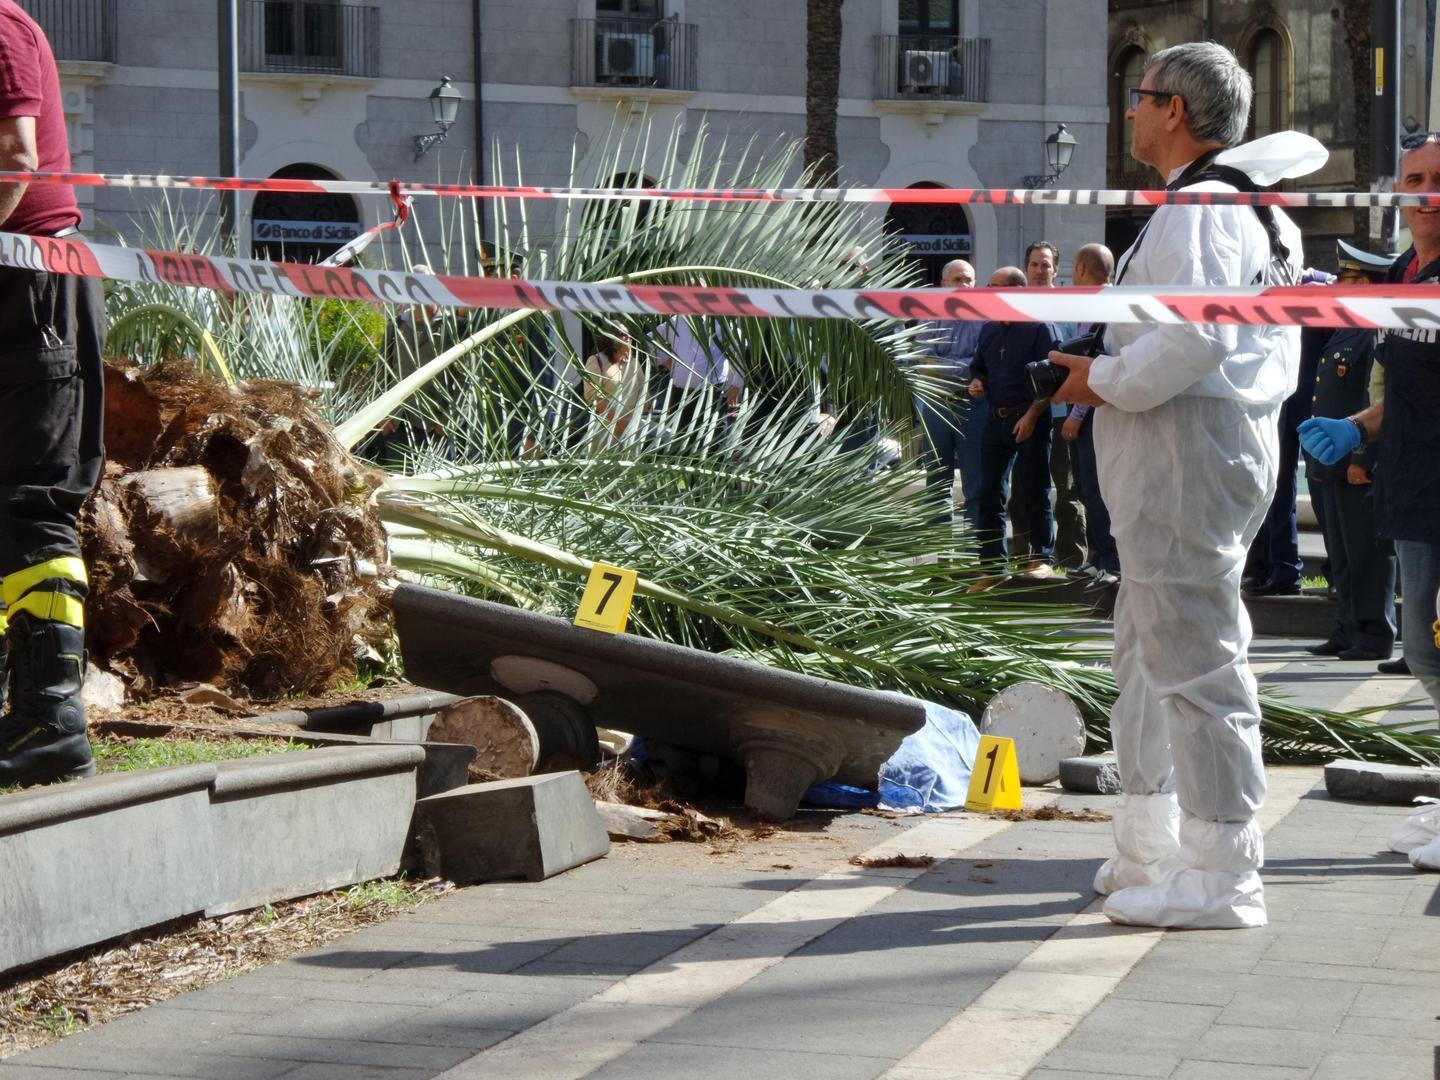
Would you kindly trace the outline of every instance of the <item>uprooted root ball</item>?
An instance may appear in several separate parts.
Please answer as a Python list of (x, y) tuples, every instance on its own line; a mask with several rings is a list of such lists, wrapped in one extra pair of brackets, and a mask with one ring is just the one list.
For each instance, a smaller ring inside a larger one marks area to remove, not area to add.
[(385, 632), (382, 592), (360, 573), (360, 563), (386, 563), (383, 529), (369, 506), (379, 479), (348, 455), (294, 384), (257, 381), (228, 386), (177, 363), (149, 369), (109, 367), (106, 374), (107, 465), (102, 482), (81, 517), (81, 538), (92, 582), (88, 614), (91, 657), (127, 678), (138, 693), (193, 679), (259, 696), (320, 690), (353, 672), (358, 649)]

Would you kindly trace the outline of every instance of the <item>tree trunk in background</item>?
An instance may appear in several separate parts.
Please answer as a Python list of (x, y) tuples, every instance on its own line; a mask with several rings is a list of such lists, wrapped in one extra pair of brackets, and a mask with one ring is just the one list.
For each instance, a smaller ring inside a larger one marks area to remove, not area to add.
[[(1370, 98), (1373, 78), (1371, 50), (1371, 0), (1344, 0), (1342, 19), (1345, 44), (1350, 61), (1353, 86), (1352, 97), (1355, 121), (1354, 165), (1355, 175), (1355, 190), (1366, 191), (1370, 188), (1373, 174), (1370, 158)], [(1374, 247), (1370, 234), (1371, 213), (1368, 208), (1354, 210), (1354, 228), (1352, 241), (1369, 250)]]
[(834, 177), (838, 168), (837, 132), (841, 40), (842, 34), (841, 7), (843, 0), (807, 0), (807, 58), (805, 162), (822, 180)]

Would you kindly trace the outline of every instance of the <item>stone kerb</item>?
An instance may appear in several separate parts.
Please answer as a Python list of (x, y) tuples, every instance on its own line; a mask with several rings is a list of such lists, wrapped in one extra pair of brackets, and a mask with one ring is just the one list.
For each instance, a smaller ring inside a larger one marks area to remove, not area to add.
[(226, 853), (217, 863), (216, 897), (204, 910), (208, 916), (223, 914), (281, 899), (319, 892), (398, 872), (409, 835), (416, 793), (416, 773), (426, 754), (422, 746), (405, 744), (363, 748), (336, 747), (219, 763), (210, 806), (217, 851)]
[(336, 747), (227, 762), (123, 773), (0, 797), (0, 973), (186, 915), (234, 911), (279, 898), (305, 895), (397, 872), (410, 834), (416, 794), (416, 774), (426, 751), (416, 744), (372, 747)]
[(209, 810), (209, 792), (217, 772), (213, 765), (194, 765), (130, 774), (111, 775), (59, 787), (16, 793), (0, 798), (0, 972), (202, 910), (216, 895), (215, 850)]

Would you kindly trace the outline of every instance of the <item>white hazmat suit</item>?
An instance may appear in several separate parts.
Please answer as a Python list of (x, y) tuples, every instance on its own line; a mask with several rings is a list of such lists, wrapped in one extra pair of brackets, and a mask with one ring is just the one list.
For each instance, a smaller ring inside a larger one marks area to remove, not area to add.
[[(1263, 861), (1263, 838), (1254, 816), (1267, 791), (1260, 753), (1258, 689), (1246, 658), (1251, 628), (1239, 594), (1244, 559), (1274, 493), (1277, 477), (1279, 408), (1297, 385), (1299, 344), (1298, 328), (1188, 324), (1112, 326), (1089, 374), (1090, 387), (1110, 404), (1095, 412), (1095, 445), (1100, 482), (1124, 572), (1115, 611), (1114, 669), (1120, 692), (1112, 714), (1112, 732), (1124, 793), (1113, 822), (1118, 853), (1097, 872), (1096, 890), (1109, 895), (1104, 911), (1113, 921), (1152, 926), (1214, 928), (1264, 925), (1266, 914), (1258, 871)], [(1246, 206), (1171, 206), (1158, 208), (1140, 239), (1120, 261), (1125, 286), (1244, 286), (1256, 281), (1271, 260), (1269, 241), (1256, 212)], [(1218, 160), (1246, 172), (1260, 185), (1314, 170), (1326, 155), (1315, 140), (1287, 132), (1223, 153)], [(1294, 224), (1275, 211), (1296, 280), (1301, 270), (1301, 236)], [(1208, 181), (1193, 189), (1233, 189)]]

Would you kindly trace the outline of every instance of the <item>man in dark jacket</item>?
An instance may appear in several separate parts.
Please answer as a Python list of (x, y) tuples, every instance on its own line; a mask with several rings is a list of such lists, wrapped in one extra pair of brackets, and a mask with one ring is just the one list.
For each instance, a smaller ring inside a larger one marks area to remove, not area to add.
[[(1440, 584), (1440, 416), (1440, 330), (1416, 327), (1377, 333), (1377, 361), (1385, 370), (1384, 399), (1345, 419), (1314, 417), (1301, 425), (1300, 433), (1305, 450), (1326, 464), (1334, 464), (1365, 443), (1379, 441), (1375, 473), (1375, 509), (1379, 534), (1394, 540), (1405, 594), (1401, 631), (1405, 658), (1411, 671), (1440, 709), (1440, 622), (1436, 610)], [(1440, 210), (1407, 206), (1403, 211), (1414, 245), (1394, 262), (1385, 279), (1392, 284), (1440, 284)], [(1402, 156), (1395, 190), (1406, 193), (1440, 193), (1440, 132), (1418, 132), (1402, 138)]]
[[(1318, 492), (1325, 508), (1321, 521), (1331, 576), (1340, 604), (1336, 626), (1327, 640), (1308, 649), (1313, 654), (1351, 660), (1382, 660), (1390, 658), (1396, 635), (1394, 594), (1396, 569), (1393, 543), (1376, 535), (1372, 478), (1377, 444), (1367, 444), (1329, 466), (1306, 454), (1306, 475), (1313, 495)], [(1312, 389), (1311, 412), (1316, 417), (1344, 418), (1362, 411), (1370, 405), (1368, 386), (1373, 360), (1375, 335), (1373, 330), (1342, 328), (1328, 338), (1321, 349)], [(1342, 241), (1337, 241), (1340, 284), (1379, 284), (1394, 259), (1362, 251)]]
[[(1026, 538), (1030, 551), (1047, 564), (1053, 562), (1054, 538), (1053, 514), (1050, 499), (1050, 428), (1048, 398), (1036, 400), (1025, 373), (1026, 364), (1045, 359), (1058, 343), (1058, 332), (1052, 324), (990, 322), (982, 329), (971, 368), (970, 397), (988, 403), (989, 416), (982, 441), (979, 538), (981, 558), (997, 573), (1001, 572), (1008, 555), (1005, 512), (1012, 470), (1018, 498), (1025, 499), (1027, 523), (1034, 534)], [(1026, 285), (1025, 273), (1014, 267), (1003, 267), (992, 275), (990, 287)]]

